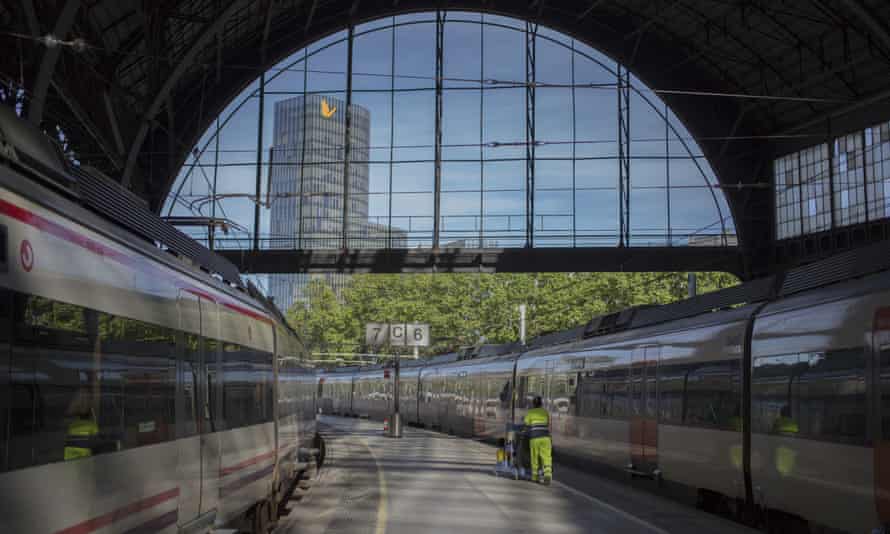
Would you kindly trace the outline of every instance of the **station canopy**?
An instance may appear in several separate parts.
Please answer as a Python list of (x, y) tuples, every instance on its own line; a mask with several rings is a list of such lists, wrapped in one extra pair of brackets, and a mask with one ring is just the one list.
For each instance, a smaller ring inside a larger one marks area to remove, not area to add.
[[(882, 125), (889, 119), (890, 6), (876, 0), (792, 2), (643, 1), (515, 2), (394, 2), (297, 0), (255, 2), (62, 2), (52, 6), (25, 2), (23, 10), (0, 7), (5, 48), (17, 52), (2, 56), (3, 98), (63, 141), (73, 160), (96, 167), (134, 190), (162, 215), (218, 217), (231, 223), (213, 233), (219, 248), (278, 247), (276, 239), (298, 237), (302, 248), (329, 248), (329, 231), (351, 248), (422, 247), (627, 247), (738, 246), (748, 276), (776, 268), (776, 244), (883, 218), (884, 175), (850, 172), (858, 158), (882, 169)], [(276, 189), (276, 167), (309, 169), (310, 157), (288, 162), (281, 115), (289, 101), (315, 105), (320, 99), (367, 138), (352, 133), (320, 149), (319, 169), (339, 161), (350, 179), (337, 194), (319, 184), (299, 192)], [(299, 232), (274, 230), (273, 204), (299, 199), (294, 215)], [(347, 216), (323, 229), (305, 222), (347, 205)]]

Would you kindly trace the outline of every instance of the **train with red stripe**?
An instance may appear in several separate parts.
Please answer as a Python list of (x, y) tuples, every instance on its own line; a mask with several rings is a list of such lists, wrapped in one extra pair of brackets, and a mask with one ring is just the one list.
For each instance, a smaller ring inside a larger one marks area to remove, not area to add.
[[(520, 422), (535, 396), (541, 396), (550, 414), (552, 438), (557, 457), (587, 468), (602, 469), (696, 498), (702, 508), (734, 516), (773, 532), (886, 532), (890, 519), (890, 244), (880, 243), (759, 280), (665, 306), (644, 306), (594, 318), (585, 326), (543, 336), (524, 347), (514, 344), (478, 347), (400, 366), (398, 396), (401, 421), (472, 438), (491, 439), (502, 435), (507, 422)], [(395, 396), (395, 370), (383, 365), (369, 368), (341, 368), (322, 375), (319, 407), (325, 413), (375, 418), (389, 417)]]
[(135, 532), (208, 532), (224, 528), (259, 533), (269, 532), (293, 483), (323, 458), (323, 442), (316, 432), (316, 372), (308, 365), (304, 346), (272, 303), (239, 278), (237, 270), (149, 212), (135, 196), (104, 177), (64, 158), (54, 142), (16, 116), (12, 109), (0, 105), (0, 510), (0, 532), (63, 534)]

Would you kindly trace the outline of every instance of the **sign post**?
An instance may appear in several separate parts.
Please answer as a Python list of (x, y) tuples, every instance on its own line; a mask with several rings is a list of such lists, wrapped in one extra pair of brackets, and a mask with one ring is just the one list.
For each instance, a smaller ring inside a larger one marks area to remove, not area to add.
[(399, 409), (400, 397), (400, 366), (401, 354), (398, 348), (407, 346), (414, 348), (415, 360), (418, 355), (418, 347), (430, 345), (430, 330), (428, 324), (411, 323), (407, 324), (367, 323), (366, 328), (366, 346), (371, 347), (381, 347), (388, 344), (395, 349), (394, 375), (392, 379), (393, 389), (393, 405), (390, 418), (385, 428), (385, 435), (389, 437), (400, 438), (402, 434), (402, 427)]

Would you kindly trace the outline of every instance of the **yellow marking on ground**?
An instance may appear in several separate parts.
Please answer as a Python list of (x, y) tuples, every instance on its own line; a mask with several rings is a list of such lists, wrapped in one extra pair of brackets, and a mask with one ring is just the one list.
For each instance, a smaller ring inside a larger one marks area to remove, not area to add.
[(376, 522), (375, 534), (385, 534), (388, 520), (388, 493), (385, 475), (383, 468), (367, 441), (365, 441), (365, 445), (374, 461), (377, 470), (379, 494)]

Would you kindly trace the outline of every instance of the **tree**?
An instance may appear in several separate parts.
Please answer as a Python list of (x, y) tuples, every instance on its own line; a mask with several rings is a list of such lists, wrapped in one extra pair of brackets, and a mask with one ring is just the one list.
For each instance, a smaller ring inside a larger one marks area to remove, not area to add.
[[(342, 291), (340, 300), (323, 280), (313, 280), (308, 287), (309, 303), (294, 305), (287, 317), (302, 335), (312, 353), (367, 352), (364, 342), (364, 325), (370, 322), (398, 323), (417, 322), (430, 324), (433, 344), (423, 354), (437, 354), (480, 343), (502, 343), (516, 341), (519, 335), (518, 304), (527, 304), (527, 338), (532, 338), (543, 333), (563, 330), (585, 324), (593, 317), (644, 304), (664, 304), (685, 298), (688, 290), (686, 273), (550, 273), (450, 274), (356, 275)], [(698, 285), (700, 293), (716, 290), (739, 283), (734, 276), (724, 273), (698, 273)]]

